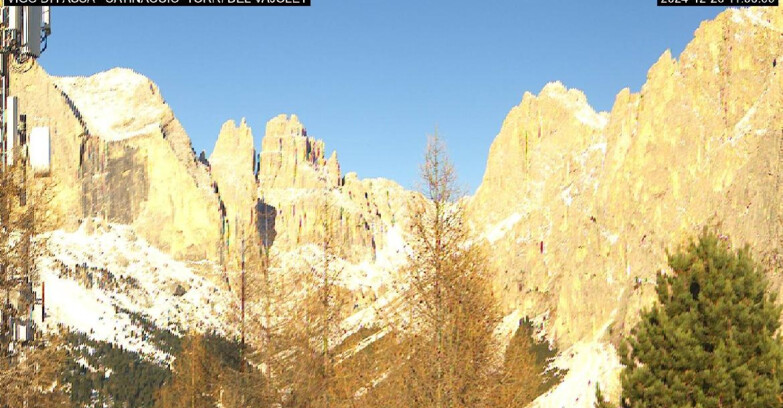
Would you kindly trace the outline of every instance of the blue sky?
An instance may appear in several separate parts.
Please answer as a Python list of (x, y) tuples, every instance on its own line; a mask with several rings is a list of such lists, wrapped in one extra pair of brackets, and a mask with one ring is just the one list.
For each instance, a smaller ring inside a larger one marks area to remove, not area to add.
[(713, 18), (724, 8), (657, 8), (654, 0), (497, 0), (483, 1), (385, 0), (313, 0), (312, 7), (53, 7), (53, 33), (41, 63), (52, 75), (88, 75), (117, 66), (132, 68), (154, 80), (191, 137), (196, 150), (211, 152), (222, 122), (247, 117), (259, 147), (267, 120), (280, 113), (297, 113), (311, 135), (326, 141), (327, 150), (337, 150), (344, 173), (353, 170), (361, 177), (387, 177), (409, 188), (414, 185), (427, 136), (436, 126), (447, 143), (464, 187), (473, 192), (483, 177), (488, 150), (508, 111), (519, 102), (525, 90), (537, 93), (548, 82), (556, 80), (584, 91), (596, 110), (610, 110), (616, 94), (626, 86), (637, 92), (644, 81), (648, 69), (667, 48), (678, 56), (702, 20)]

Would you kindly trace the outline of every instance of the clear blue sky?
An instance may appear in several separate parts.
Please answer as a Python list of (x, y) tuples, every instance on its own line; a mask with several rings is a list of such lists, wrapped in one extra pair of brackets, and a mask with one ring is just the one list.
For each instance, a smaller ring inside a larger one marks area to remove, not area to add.
[(488, 150), (508, 111), (519, 102), (525, 90), (537, 93), (548, 81), (561, 80), (566, 86), (582, 89), (596, 110), (610, 110), (616, 94), (626, 86), (637, 92), (646, 77), (647, 70), (668, 47), (678, 56), (701, 21), (716, 16), (723, 8), (657, 8), (654, 0), (493, 0), (489, 1), (465, 0), (313, 0), (312, 7), (192, 7), (53, 7), (53, 34), (41, 62), (52, 75), (88, 75), (117, 66), (132, 68), (154, 80), (191, 137), (196, 150), (211, 152), (222, 122), (247, 117), (259, 145), (267, 120), (280, 113), (297, 113), (311, 135), (326, 141), (327, 150), (337, 150), (344, 172), (355, 171), (362, 177), (385, 177), (413, 187), (426, 138), (436, 125), (448, 144), (463, 184), (472, 192), (479, 185), (484, 172)]

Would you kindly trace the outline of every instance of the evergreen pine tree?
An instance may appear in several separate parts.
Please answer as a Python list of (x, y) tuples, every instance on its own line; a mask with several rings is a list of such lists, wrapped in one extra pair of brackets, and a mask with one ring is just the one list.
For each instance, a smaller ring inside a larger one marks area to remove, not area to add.
[(54, 335), (36, 341), (34, 346), (24, 348), (24, 356), (11, 364), (6, 357), (0, 359), (0, 407), (50, 407), (54, 408), (70, 406), (67, 395), (67, 390), (60, 380), (59, 375), (63, 368), (66, 355), (60, 335)]
[(621, 403), (623, 407), (768, 407), (780, 407), (783, 403), (781, 396), (783, 350), (777, 333), (781, 308), (775, 304), (775, 296), (767, 292), (767, 283), (761, 270), (752, 260), (747, 247), (734, 252), (713, 233), (706, 232), (678, 253), (669, 257), (669, 264), (674, 272), (670, 275), (659, 275), (657, 284), (658, 304), (645, 313), (629, 339), (620, 346), (621, 360), (626, 367), (621, 376), (622, 388)]

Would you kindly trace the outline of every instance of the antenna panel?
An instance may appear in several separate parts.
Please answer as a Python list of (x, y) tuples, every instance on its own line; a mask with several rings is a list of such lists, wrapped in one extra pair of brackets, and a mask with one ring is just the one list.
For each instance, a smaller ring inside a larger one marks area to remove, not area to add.
[(8, 6), (8, 25), (9, 29), (20, 31), (21, 30), (22, 24), (22, 14), (23, 6)]
[(42, 6), (24, 6), (23, 22), (24, 20), (23, 28), (22, 45), (23, 43), (22, 53), (35, 57), (39, 57), (41, 53), (41, 37), (42, 15)]
[(50, 129), (47, 127), (34, 127), (30, 133), (29, 148), (29, 156), (30, 162), (34, 175), (40, 176), (49, 175), (51, 168), (51, 148)]
[(18, 127), (18, 98), (15, 96), (9, 96), (6, 100), (6, 108), (4, 122), (6, 126), (5, 132), (6, 138), (6, 164), (10, 166), (14, 163), (14, 149), (18, 141), (17, 131)]

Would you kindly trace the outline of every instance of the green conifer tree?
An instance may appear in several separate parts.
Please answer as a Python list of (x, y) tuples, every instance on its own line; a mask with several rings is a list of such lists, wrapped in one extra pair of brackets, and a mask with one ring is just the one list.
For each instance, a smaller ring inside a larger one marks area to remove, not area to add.
[(734, 251), (713, 233), (705, 231), (701, 236), (678, 253), (669, 256), (669, 264), (675, 273), (659, 276), (657, 286), (658, 304), (645, 313), (629, 339), (620, 346), (620, 355), (625, 368), (621, 375), (622, 388), (621, 403), (622, 407), (783, 407), (781, 394), (783, 351), (777, 332), (781, 308), (775, 304), (775, 296), (767, 292), (767, 282), (762, 272), (752, 259), (747, 247)]

